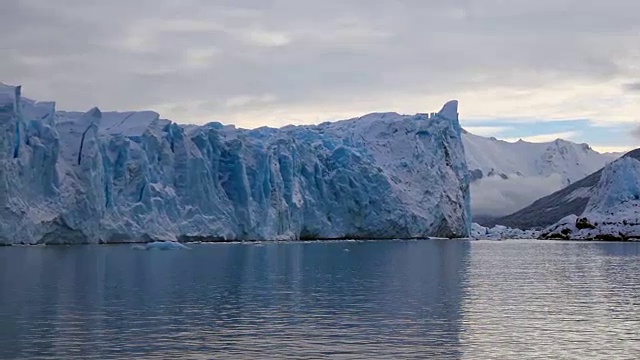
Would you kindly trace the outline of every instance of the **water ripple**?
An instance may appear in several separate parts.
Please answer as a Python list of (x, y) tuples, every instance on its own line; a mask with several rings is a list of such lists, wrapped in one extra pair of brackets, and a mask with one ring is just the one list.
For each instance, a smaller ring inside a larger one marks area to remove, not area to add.
[(238, 244), (200, 245), (188, 252), (136, 252), (124, 246), (9, 248), (0, 249), (0, 358), (49, 359), (170, 359), (320, 359), (542, 359), (635, 359), (640, 357), (640, 244), (612, 244), (518, 241), (498, 242), (430, 241), (359, 242), (355, 243), (266, 244), (259, 247)]

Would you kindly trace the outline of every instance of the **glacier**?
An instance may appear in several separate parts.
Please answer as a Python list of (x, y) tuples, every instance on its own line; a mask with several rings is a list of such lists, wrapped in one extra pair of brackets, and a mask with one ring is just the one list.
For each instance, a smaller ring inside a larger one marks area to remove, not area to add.
[(469, 237), (471, 226), (470, 213), (469, 177), (458, 119), (457, 101), (448, 102), (439, 113), (407, 115), (376, 113), (353, 119), (312, 125), (272, 128), (242, 129), (216, 122), (200, 126), (179, 124), (162, 118), (156, 112), (103, 112), (97, 108), (84, 112), (56, 111), (54, 102), (40, 102), (21, 97), (21, 87), (0, 85), (0, 244), (115, 243), (123, 242), (186, 241), (413, 238), (428, 237)]

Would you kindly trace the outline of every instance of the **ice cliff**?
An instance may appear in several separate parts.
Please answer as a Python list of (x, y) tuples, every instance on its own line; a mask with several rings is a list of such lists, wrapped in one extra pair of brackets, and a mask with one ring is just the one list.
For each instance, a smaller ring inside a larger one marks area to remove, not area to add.
[(409, 116), (387, 113), (370, 114), (360, 118), (311, 126), (288, 126), (280, 129), (266, 128), (248, 130), (212, 123), (201, 126), (184, 126), (161, 118), (155, 112), (101, 112), (97, 107), (86, 112), (56, 112), (54, 103), (33, 101), (22, 97), (20, 87), (0, 85), (0, 243), (99, 243), (162, 240), (256, 240), (346, 238), (468, 237), (470, 230), (470, 213), (468, 173), (455, 101), (448, 102), (436, 116), (419, 115)]

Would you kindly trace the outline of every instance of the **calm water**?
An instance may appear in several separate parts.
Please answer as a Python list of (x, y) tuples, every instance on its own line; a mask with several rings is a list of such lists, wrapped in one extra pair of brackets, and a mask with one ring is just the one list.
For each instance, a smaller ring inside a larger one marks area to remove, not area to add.
[(440, 241), (392, 242), (349, 242), (251, 245), (239, 244), (194, 245), (191, 251), (136, 251), (127, 246), (30, 247), (0, 248), (0, 358), (45, 358), (84, 359), (135, 358), (238, 359), (317, 358), (408, 359), (412, 358), (465, 359), (591, 358), (640, 358), (640, 243), (578, 243), (522, 241), (494, 242)]

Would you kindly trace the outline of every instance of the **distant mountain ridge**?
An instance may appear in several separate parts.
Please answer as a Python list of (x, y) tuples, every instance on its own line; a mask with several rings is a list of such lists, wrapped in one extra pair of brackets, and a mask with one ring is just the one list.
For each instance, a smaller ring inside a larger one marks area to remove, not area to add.
[(560, 139), (544, 143), (534, 143), (523, 141), (509, 142), (492, 137), (488, 138), (472, 134), (463, 130), (463, 142), (471, 179), (472, 211), (475, 219), (484, 225), (491, 222), (491, 218), (500, 217), (512, 213), (553, 192), (571, 184), (600, 169), (617, 158), (618, 154), (602, 154), (595, 151), (587, 144), (580, 144)]
[[(510, 215), (486, 221), (483, 225), (488, 226), (492, 226), (498, 224), (514, 228), (526, 229), (547, 227), (570, 215), (580, 215), (584, 212), (596, 189), (601, 180), (604, 169), (600, 169), (579, 181), (572, 184), (554, 193), (539, 199), (530, 205)], [(622, 156), (640, 160), (640, 149), (636, 149)]]

